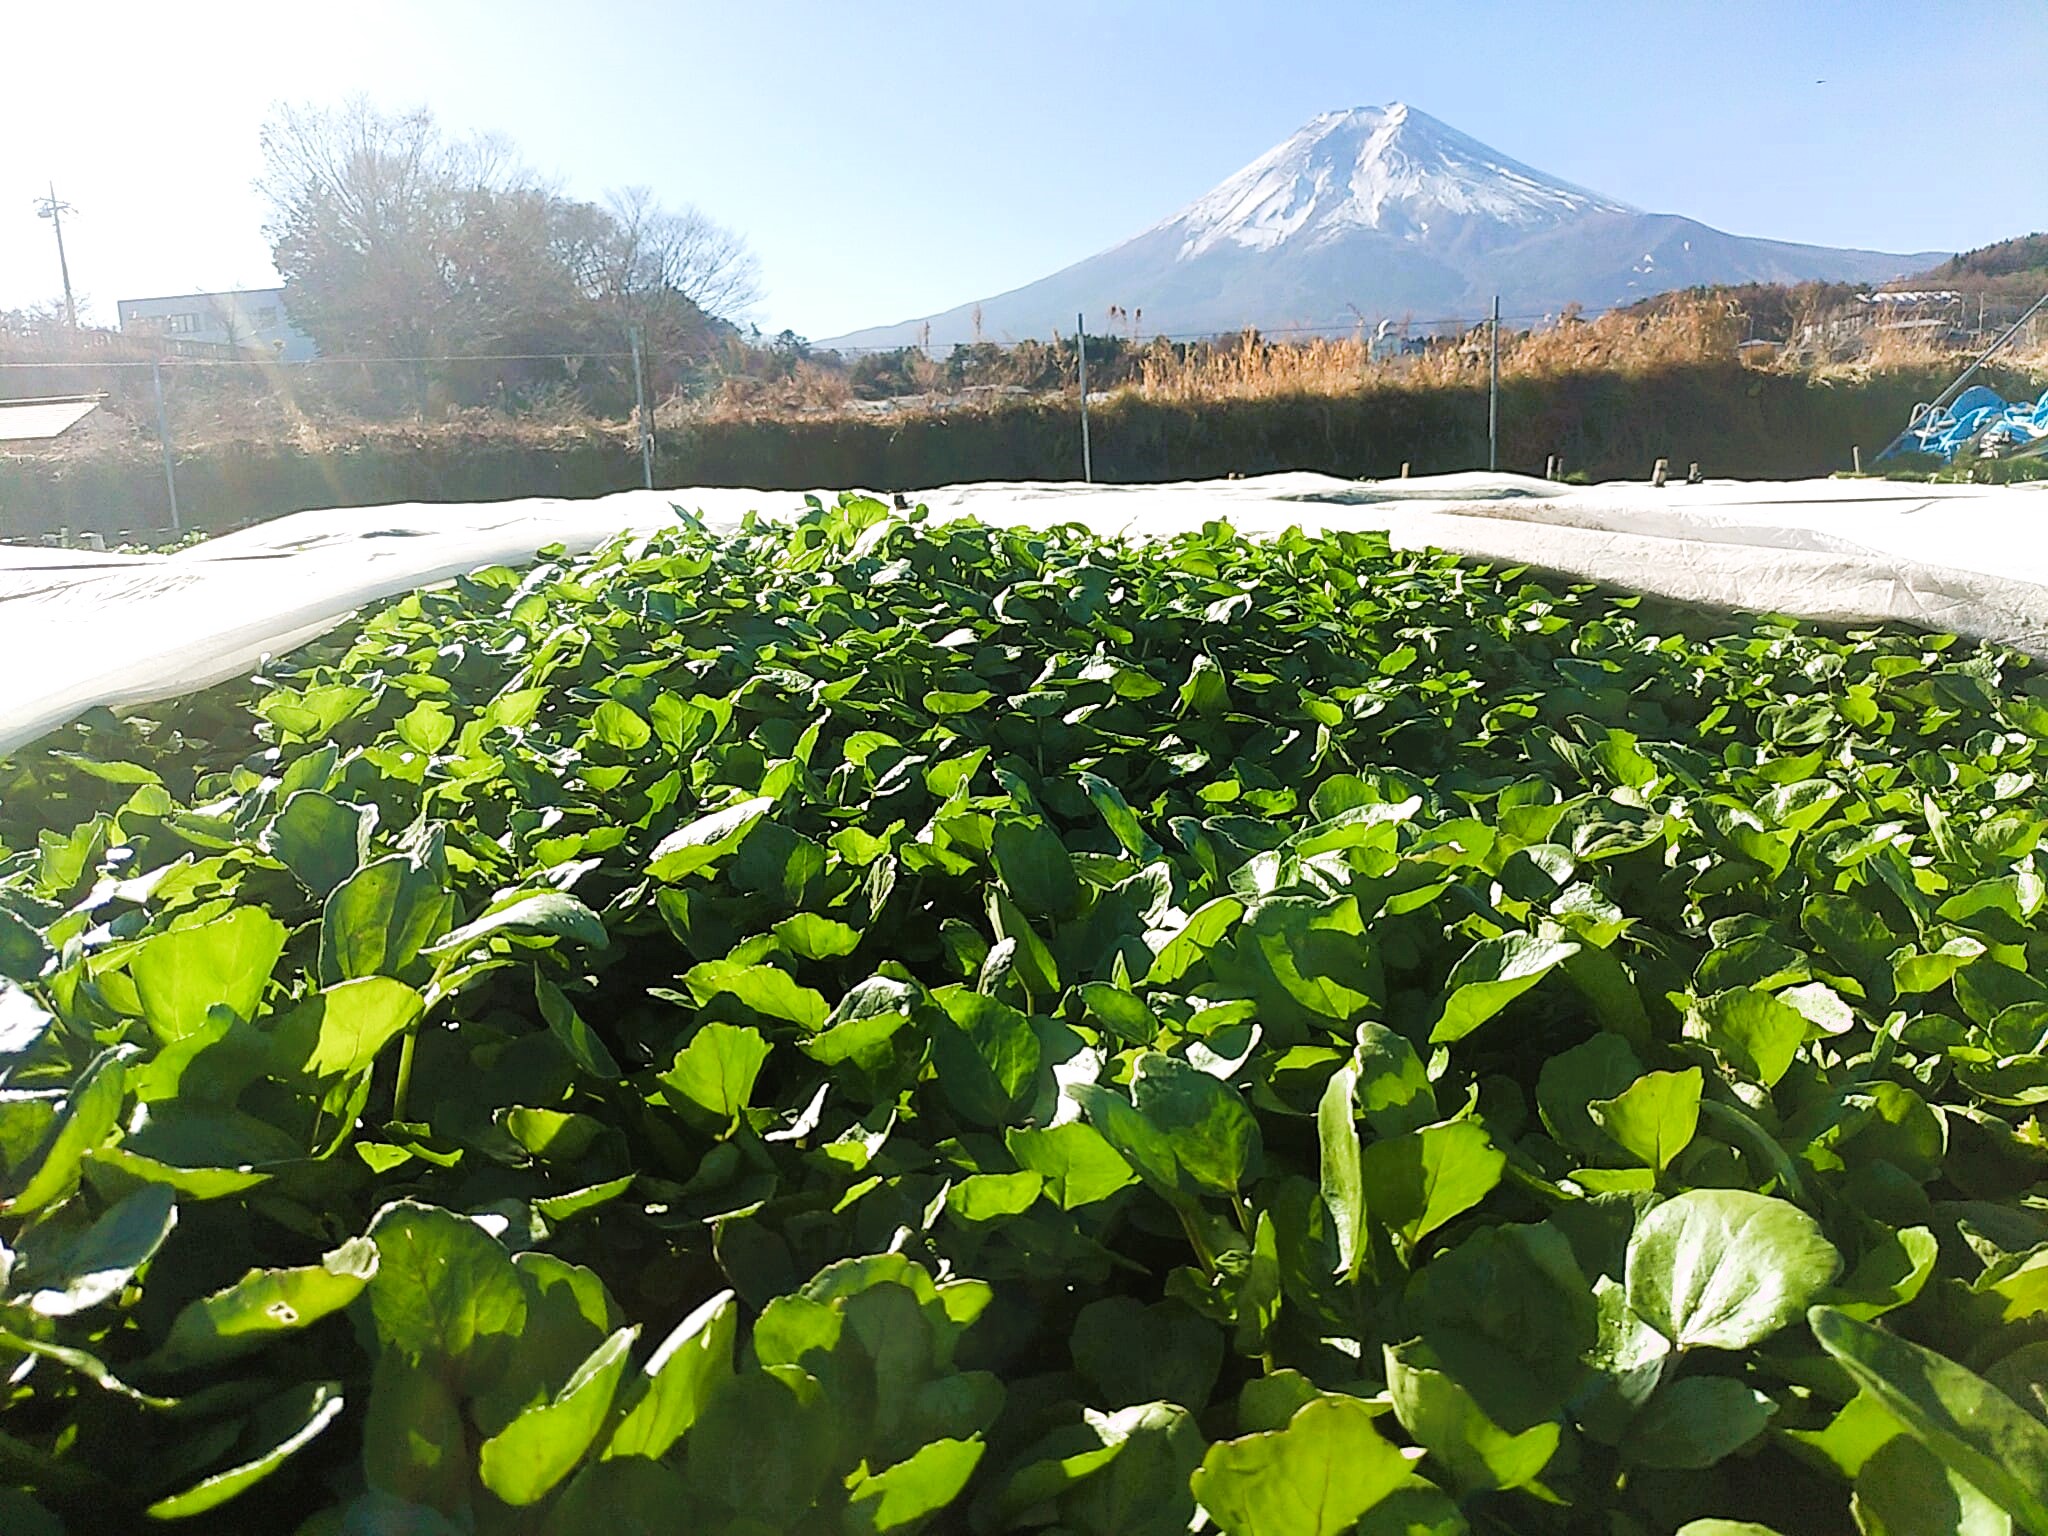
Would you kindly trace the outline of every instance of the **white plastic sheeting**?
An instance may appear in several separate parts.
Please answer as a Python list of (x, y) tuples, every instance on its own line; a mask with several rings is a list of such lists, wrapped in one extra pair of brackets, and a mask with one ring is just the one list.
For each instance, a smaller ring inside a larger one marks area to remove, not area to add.
[(0, 401), (0, 442), (24, 441), (57, 437), (98, 408), (98, 399), (63, 399), (8, 400)]
[[(1832, 623), (1896, 621), (1918, 629), (1983, 637), (2048, 658), (2048, 486), (1933, 486), (1868, 480), (1573, 487), (1512, 475), (1470, 474), (1371, 483), (1288, 473), (1253, 479), (1142, 486), (1030, 483), (961, 485), (920, 495), (935, 514), (1039, 526), (1078, 521), (1100, 532), (1162, 537), (1220, 519), (1255, 537), (1287, 529), (1386, 530), (1400, 548), (1434, 547), (1488, 561), (1525, 565), (1708, 607), (1761, 610)], [(688, 487), (575, 501), (553, 499), (320, 510), (291, 515), (166, 556), (128, 556), (0, 545), (0, 752), (11, 751), (96, 705), (125, 706), (190, 692), (242, 674), (326, 631), (363, 604), (491, 563), (525, 563), (548, 544), (586, 551), (616, 533), (672, 524), (677, 504), (699, 513), (713, 529), (731, 529), (750, 508), (774, 517), (798, 510), (800, 493)]]

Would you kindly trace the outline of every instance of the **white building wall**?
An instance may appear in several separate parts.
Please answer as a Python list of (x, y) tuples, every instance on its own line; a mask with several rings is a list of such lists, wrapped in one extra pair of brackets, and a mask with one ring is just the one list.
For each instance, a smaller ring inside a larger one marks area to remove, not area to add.
[(122, 333), (157, 334), (177, 339), (219, 345), (237, 344), (247, 352), (270, 352), (287, 362), (300, 362), (319, 355), (314, 341), (290, 323), (280, 288), (119, 300), (116, 307)]

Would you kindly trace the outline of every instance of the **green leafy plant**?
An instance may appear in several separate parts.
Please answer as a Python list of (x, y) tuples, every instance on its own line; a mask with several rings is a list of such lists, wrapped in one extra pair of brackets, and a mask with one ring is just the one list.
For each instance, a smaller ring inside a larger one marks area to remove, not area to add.
[(181, 1520), (251, 1532), (1181, 1533), (1201, 1522), (1228, 1535), (2048, 1529), (2047, 1219), (2048, 952), (2038, 779), (2048, 694), (2023, 661), (1940, 637), (1692, 615), (1341, 535), (1243, 540), (1221, 525), (1149, 544), (951, 523), (852, 499), (716, 540), (692, 525), (412, 593), (242, 683), (119, 718), (98, 711), (0, 768), (0, 1525), (89, 1536)]

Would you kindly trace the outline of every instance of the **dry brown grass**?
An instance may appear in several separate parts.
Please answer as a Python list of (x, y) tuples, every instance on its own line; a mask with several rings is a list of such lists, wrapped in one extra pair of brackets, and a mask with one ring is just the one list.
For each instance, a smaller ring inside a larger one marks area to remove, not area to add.
[[(1960, 369), (1979, 349), (1956, 347), (1926, 330), (1872, 330), (1860, 355), (1852, 359), (1820, 365), (1811, 370), (1817, 378), (1859, 380), (1890, 372)], [(2048, 373), (2048, 317), (2029, 328), (1997, 354), (1997, 367), (2039, 377)]]
[[(1146, 397), (1184, 402), (1307, 395), (1338, 395), (1378, 388), (1427, 388), (1466, 385), (1485, 380), (1491, 363), (1487, 334), (1482, 328), (1454, 340), (1436, 341), (1421, 355), (1374, 360), (1366, 337), (1278, 343), (1248, 332), (1231, 346), (1178, 350), (1158, 346), (1142, 357), (1136, 391)], [(1745, 330), (1741, 315), (1725, 304), (1703, 299), (1652, 316), (1611, 313), (1588, 321), (1569, 315), (1554, 328), (1502, 334), (1501, 370), (1504, 377), (1553, 377), (1578, 373), (1638, 374), (1735, 359)]]
[(778, 378), (735, 376), (723, 379), (708, 398), (694, 402), (678, 395), (662, 403), (655, 411), (655, 426), (680, 425), (689, 420), (728, 421), (763, 417), (772, 418), (831, 415), (847, 411), (856, 396), (846, 374), (805, 360), (796, 362), (789, 376)]
[[(312, 455), (472, 444), (560, 451), (599, 444), (630, 449), (636, 438), (631, 412), (600, 416), (570, 383), (504, 385), (489, 405), (456, 406), (432, 394), (417, 403), (385, 373), (340, 364), (331, 369), (230, 368), (180, 361), (163, 370), (173, 440), (180, 454), (292, 451)], [(1683, 299), (1648, 314), (1615, 313), (1502, 336), (1501, 373), (1510, 380), (1592, 375), (1641, 377), (1672, 369), (1745, 365), (1852, 383), (1894, 373), (1938, 374), (1959, 369), (1968, 354), (1932, 341), (1925, 331), (1869, 331), (1855, 360), (1812, 365), (1792, 352), (1744, 347), (1747, 319), (1726, 300)], [(1434, 339), (1424, 353), (1375, 361), (1365, 337), (1301, 341), (1252, 335), (1192, 346), (1158, 340), (1124, 349), (1100, 387), (1142, 399), (1195, 407), (1241, 400), (1350, 397), (1376, 390), (1483, 389), (1489, 367), (1484, 327), (1460, 337)], [(992, 348), (968, 370), (917, 354), (904, 358), (899, 382), (918, 392), (865, 400), (847, 370), (800, 358), (775, 375), (731, 373), (699, 398), (672, 394), (654, 412), (658, 433), (703, 424), (990, 414), (1074, 396), (1070, 360), (1049, 344), (1030, 343), (1004, 354)], [(68, 460), (153, 457), (159, 450), (149, 371), (108, 365), (134, 362), (133, 341), (120, 338), (96, 346), (89, 364), (24, 338), (3, 338), (0, 355), (39, 366), (7, 375), (9, 395), (104, 391), (106, 407), (60, 439), (0, 449), (6, 456)], [(2025, 344), (2001, 355), (2000, 366), (2048, 381), (2048, 322)]]

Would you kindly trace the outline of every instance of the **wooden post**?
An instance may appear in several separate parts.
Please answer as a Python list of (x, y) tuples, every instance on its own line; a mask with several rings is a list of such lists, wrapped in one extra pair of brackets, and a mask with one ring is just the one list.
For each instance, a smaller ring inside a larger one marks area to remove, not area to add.
[(653, 462), (654, 450), (652, 424), (648, 409), (644, 378), (642, 340), (642, 329), (637, 323), (628, 327), (636, 392), (635, 416), (643, 468), (643, 487), (649, 490), (653, 490)]
[(1401, 467), (1400, 478), (1404, 480), (1410, 478), (1410, 474), (1411, 466), (1410, 461), (1403, 461)]
[(1653, 488), (1661, 488), (1666, 485), (1668, 477), (1669, 463), (1668, 459), (1660, 457), (1655, 462), (1651, 481)]
[(1553, 480), (1557, 479), (1556, 470), (1556, 455), (1547, 455), (1544, 476), (1545, 480)]
[(175, 460), (162, 385), (160, 361), (153, 358), (151, 364), (153, 393), (162, 460), (167, 487), (171, 532), (176, 535), (182, 532), (175, 480)]
[(1497, 294), (1493, 301), (1490, 331), (1490, 358), (1488, 410), (1489, 472), (1498, 470), (1500, 298)]
[(1852, 457), (1853, 473), (1859, 475), (1863, 474), (1860, 445), (1852, 447)]
[(1077, 344), (1077, 377), (1080, 412), (1084, 483), (1092, 483), (1092, 457), (1089, 426), (1085, 342), (1085, 314), (1077, 314), (1076, 340)]

